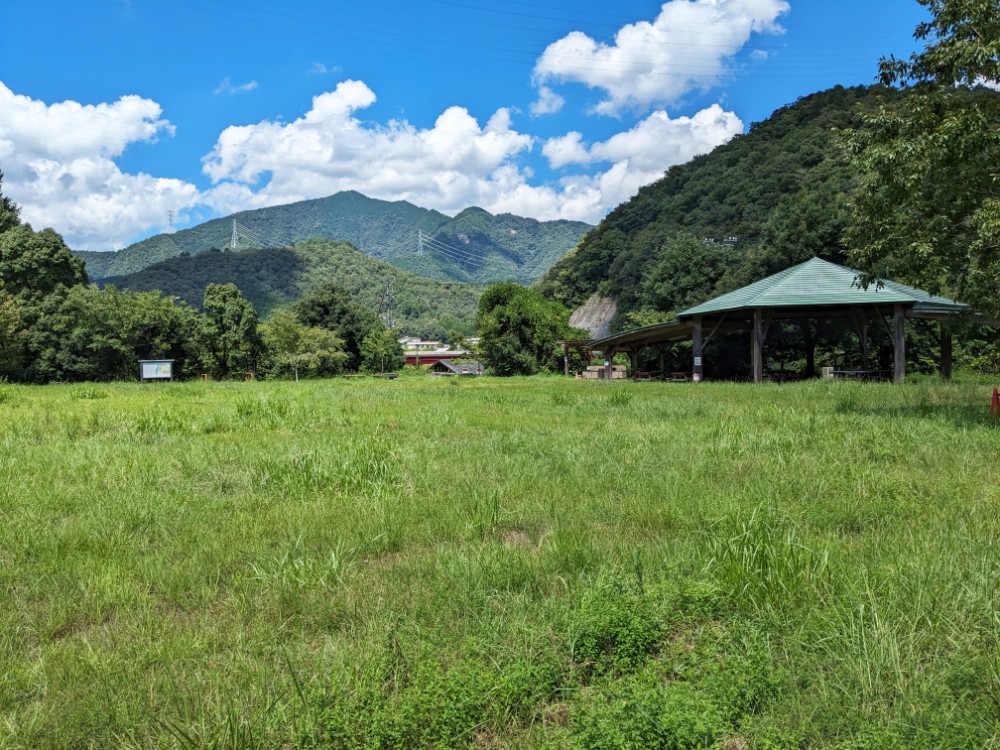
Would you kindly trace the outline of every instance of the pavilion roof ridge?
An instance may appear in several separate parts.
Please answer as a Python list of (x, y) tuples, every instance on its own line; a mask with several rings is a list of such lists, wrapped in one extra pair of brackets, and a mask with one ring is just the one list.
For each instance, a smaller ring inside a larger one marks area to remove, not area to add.
[(677, 318), (688, 318), (699, 315), (744, 309), (782, 307), (845, 306), (863, 304), (898, 304), (913, 305), (920, 308), (957, 311), (967, 309), (965, 304), (896, 282), (880, 280), (863, 288), (858, 282), (861, 272), (815, 257), (748, 285), (678, 313)]

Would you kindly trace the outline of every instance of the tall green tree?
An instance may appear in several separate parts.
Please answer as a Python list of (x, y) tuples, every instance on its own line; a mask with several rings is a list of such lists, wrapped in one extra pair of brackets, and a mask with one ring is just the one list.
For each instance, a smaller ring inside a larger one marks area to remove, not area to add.
[(366, 336), (361, 343), (362, 368), (371, 373), (383, 373), (400, 369), (405, 363), (405, 357), (403, 349), (398, 340), (395, 332), (384, 325), (375, 325)]
[(333, 332), (323, 328), (306, 326), (300, 323), (291, 310), (283, 308), (275, 312), (273, 316), (261, 326), (262, 339), (266, 351), (265, 368), (267, 376), (278, 378), (327, 377), (339, 374), (343, 369), (347, 359), (342, 340)]
[(486, 289), (480, 299), (477, 322), (480, 339), (478, 347), (480, 355), (492, 373), (503, 376), (535, 374), (542, 371), (557, 369), (561, 353), (558, 341), (562, 339), (586, 337), (586, 333), (578, 336), (568, 327), (569, 310), (558, 303), (548, 299), (537, 290), (509, 282), (492, 285)]
[(83, 261), (74, 257), (60, 235), (50, 228), (36, 233), (29, 224), (18, 224), (0, 234), (0, 279), (10, 294), (21, 295), (28, 294), (47, 295), (60, 286), (70, 286), (87, 283)]
[(315, 287), (294, 305), (294, 310), (300, 322), (307, 326), (319, 326), (335, 332), (344, 341), (344, 350), (348, 356), (346, 367), (350, 370), (357, 370), (362, 364), (362, 342), (372, 329), (382, 324), (375, 312), (356, 303), (352, 294), (335, 283), (327, 283)]
[(1000, 95), (984, 86), (1000, 82), (1000, 4), (995, 0), (917, 0), (930, 11), (930, 20), (917, 26), (915, 37), (927, 46), (907, 59), (884, 58), (879, 65), (882, 83), (909, 91), (901, 107), (885, 108), (868, 120), (868, 128), (855, 136), (852, 143), (855, 165), (866, 176), (854, 202), (853, 221), (848, 234), (853, 260), (871, 280), (879, 277), (904, 279), (927, 288), (953, 293), (982, 309), (1000, 312)]
[(206, 287), (203, 306), (202, 331), (202, 340), (205, 346), (204, 363), (215, 377), (224, 378), (234, 375), (252, 371), (261, 350), (261, 342), (258, 330), (258, 318), (253, 306), (245, 299), (234, 283), (222, 284), (210, 284)]

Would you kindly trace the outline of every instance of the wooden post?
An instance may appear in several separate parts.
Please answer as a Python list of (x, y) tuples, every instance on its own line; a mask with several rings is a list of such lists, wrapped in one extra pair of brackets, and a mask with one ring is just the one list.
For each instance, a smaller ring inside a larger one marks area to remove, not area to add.
[(634, 348), (629, 350), (631, 369), (630, 378), (634, 380), (638, 372), (639, 364), (639, 348)]
[(816, 373), (815, 366), (815, 358), (816, 338), (814, 334), (812, 322), (808, 320), (804, 320), (800, 323), (800, 327), (805, 343), (805, 377), (815, 377)]
[(943, 379), (950, 380), (952, 376), (953, 363), (952, 346), (952, 333), (946, 329), (942, 322), (940, 336), (940, 374)]
[(758, 308), (754, 310), (753, 316), (752, 337), (752, 357), (753, 379), (754, 383), (761, 383), (763, 379), (763, 329), (762, 310)]
[(564, 342), (562, 345), (563, 351), (564, 370), (564, 374), (567, 378), (570, 373), (569, 369), (568, 344)]
[(868, 324), (867, 316), (860, 324), (859, 336), (861, 344), (862, 364), (862, 369), (868, 370), (869, 360), (869, 347)]
[(893, 343), (894, 347), (894, 383), (901, 384), (905, 382), (905, 341), (904, 318), (904, 309), (903, 305), (896, 304), (894, 308)]
[(703, 371), (702, 357), (703, 347), (702, 316), (696, 316), (693, 321), (692, 330), (692, 351), (693, 363), (692, 367), (693, 379), (696, 383), (702, 379)]
[(660, 377), (663, 378), (663, 373), (665, 369), (665, 347), (661, 344), (658, 348)]
[(613, 358), (617, 351), (613, 348), (605, 352), (605, 379), (609, 381), (612, 380), (613, 372)]

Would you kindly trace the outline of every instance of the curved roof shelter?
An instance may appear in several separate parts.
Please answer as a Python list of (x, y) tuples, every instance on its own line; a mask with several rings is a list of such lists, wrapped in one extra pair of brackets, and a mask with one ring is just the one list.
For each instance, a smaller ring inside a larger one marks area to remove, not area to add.
[[(971, 310), (965, 304), (892, 281), (881, 281), (864, 288), (858, 283), (860, 272), (815, 258), (742, 288), (677, 313), (675, 321), (632, 330), (589, 342), (590, 348), (604, 352), (607, 367), (616, 352), (629, 352), (635, 369), (640, 351), (647, 346), (690, 339), (692, 343), (692, 376), (698, 381), (703, 373), (703, 345), (717, 332), (751, 330), (753, 381), (763, 380), (763, 348), (771, 322), (776, 319), (845, 318), (852, 321), (861, 338), (863, 358), (867, 360), (867, 326), (871, 320), (882, 320), (887, 327), (894, 347), (894, 379), (898, 384), (905, 378), (905, 351), (904, 318), (910, 318), (942, 321)], [(951, 370), (951, 336), (942, 329), (941, 371), (948, 378)]]

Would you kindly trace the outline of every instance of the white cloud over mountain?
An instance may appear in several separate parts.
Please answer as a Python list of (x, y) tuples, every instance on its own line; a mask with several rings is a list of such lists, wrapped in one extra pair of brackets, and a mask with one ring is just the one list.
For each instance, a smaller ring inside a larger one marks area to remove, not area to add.
[[(374, 92), (360, 81), (345, 81), (333, 91), (314, 98), (312, 109), (293, 123), (264, 122), (225, 129), (205, 162), (204, 171), (217, 185), (206, 197), (219, 212), (289, 202), (351, 189), (382, 199), (404, 200), (448, 213), (476, 204), (494, 212), (508, 211), (542, 219), (566, 218), (596, 222), (611, 207), (633, 195), (638, 188), (659, 177), (668, 168), (707, 151), (742, 131), (742, 121), (715, 104), (691, 117), (672, 118), (658, 110), (630, 130), (587, 148), (577, 132), (547, 142), (541, 149), (553, 168), (610, 163), (606, 172), (562, 178), (555, 186), (530, 185), (531, 171), (518, 165), (518, 156), (532, 149), (536, 139), (514, 129), (510, 110), (498, 109), (483, 127), (463, 108), (453, 106), (440, 115), (432, 128), (419, 129), (404, 121), (393, 121), (384, 126), (365, 123), (356, 113), (376, 102)], [(264, 174), (270, 176), (265, 185), (256, 186)]]
[(162, 108), (155, 102), (135, 96), (124, 96), (112, 104), (84, 105), (70, 101), (50, 104), (15, 94), (0, 81), (0, 166), (4, 173), (4, 191), (22, 207), (22, 218), (39, 228), (51, 226), (64, 235), (72, 246), (106, 249), (121, 245), (135, 234), (163, 224), (168, 210), (180, 210), (198, 201), (197, 187), (184, 181), (123, 172), (115, 162), (132, 142), (153, 142), (162, 133), (172, 134), (173, 126), (162, 117)]
[[(211, 185), (202, 191), (191, 182), (123, 171), (116, 161), (131, 143), (153, 142), (161, 135), (174, 133), (157, 102), (130, 95), (110, 104), (46, 103), (17, 95), (0, 83), (0, 166), (5, 174), (4, 191), (21, 205), (23, 218), (39, 227), (51, 226), (63, 233), (71, 247), (88, 250), (118, 248), (140, 234), (163, 230), (168, 211), (176, 212), (180, 221), (195, 208), (222, 214), (328, 195), (341, 190), (354, 190), (384, 200), (404, 200), (451, 214), (474, 204), (493, 212), (511, 212), (540, 219), (579, 219), (593, 222), (669, 168), (728, 140), (743, 129), (739, 119), (716, 104), (690, 117), (671, 117), (659, 109), (631, 128), (604, 141), (589, 144), (576, 132), (543, 142), (516, 127), (511, 109), (499, 108), (483, 124), (461, 106), (447, 107), (430, 127), (420, 128), (403, 119), (379, 123), (364, 119), (361, 113), (376, 102), (376, 94), (362, 81), (348, 80), (313, 98), (310, 110), (293, 122), (267, 120), (223, 129), (201, 166)], [(537, 149), (564, 177), (539, 185), (528, 159)]]
[(787, 0), (672, 0), (664, 4), (654, 22), (643, 21), (621, 27), (610, 44), (598, 41), (581, 32), (573, 32), (549, 45), (535, 64), (534, 75), (541, 88), (539, 104), (552, 95), (551, 83), (579, 83), (605, 92), (606, 97), (593, 108), (599, 114), (617, 115), (626, 110), (647, 111), (651, 106), (673, 104), (689, 91), (709, 88), (718, 83), (727, 70), (730, 59), (743, 48), (753, 33), (781, 33), (777, 19), (790, 9)]

